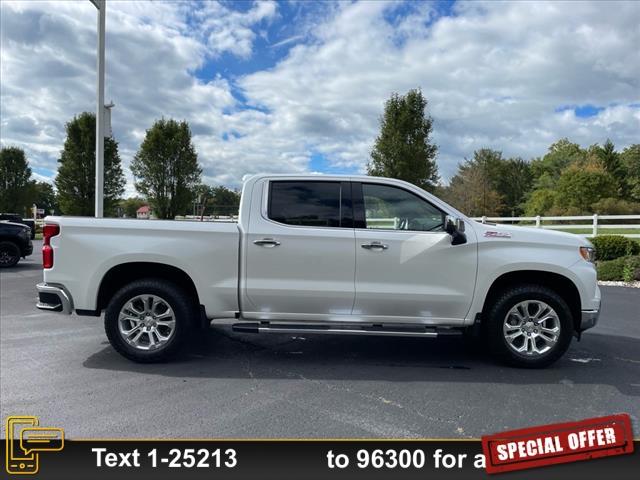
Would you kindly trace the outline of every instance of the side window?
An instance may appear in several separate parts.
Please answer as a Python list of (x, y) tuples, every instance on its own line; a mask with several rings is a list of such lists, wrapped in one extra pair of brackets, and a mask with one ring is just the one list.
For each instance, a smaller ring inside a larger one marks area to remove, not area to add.
[(288, 225), (320, 227), (340, 227), (341, 213), (341, 186), (340, 182), (312, 181), (272, 181), (270, 185), (268, 212), (269, 219)]
[(387, 185), (371, 184), (362, 184), (366, 225), (366, 229), (376, 229), (418, 231), (443, 231), (445, 214), (425, 200), (403, 189)]

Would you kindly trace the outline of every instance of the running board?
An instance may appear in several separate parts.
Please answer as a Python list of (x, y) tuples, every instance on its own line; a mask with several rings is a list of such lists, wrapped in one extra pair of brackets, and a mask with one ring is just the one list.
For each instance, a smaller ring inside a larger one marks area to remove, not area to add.
[(314, 324), (310, 325), (263, 322), (242, 322), (232, 325), (232, 330), (236, 332), (247, 333), (291, 333), (361, 335), (390, 336), (419, 337), (457, 336), (463, 333), (461, 329), (439, 328), (427, 326), (418, 326), (404, 327), (389, 325), (378, 326), (366, 325), (361, 326), (357, 325), (334, 325)]

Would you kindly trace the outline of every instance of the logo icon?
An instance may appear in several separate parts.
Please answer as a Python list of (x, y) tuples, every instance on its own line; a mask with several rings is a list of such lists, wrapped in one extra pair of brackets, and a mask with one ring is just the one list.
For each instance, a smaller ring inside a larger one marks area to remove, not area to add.
[(6, 471), (10, 474), (21, 474), (25, 475), (38, 473), (39, 467), (39, 453), (61, 451), (64, 446), (64, 432), (63, 428), (47, 427), (40, 427), (38, 418), (34, 416), (9, 416), (6, 421)]

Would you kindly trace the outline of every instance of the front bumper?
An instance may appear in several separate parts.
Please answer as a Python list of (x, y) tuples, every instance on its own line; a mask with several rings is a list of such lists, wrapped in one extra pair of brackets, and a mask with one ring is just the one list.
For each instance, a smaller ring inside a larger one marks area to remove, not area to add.
[(38, 292), (38, 301), (36, 305), (38, 309), (63, 313), (70, 314), (73, 312), (73, 301), (71, 296), (64, 286), (60, 285), (43, 283), (39, 283), (36, 287)]
[(25, 257), (31, 255), (33, 252), (33, 245), (31, 240), (29, 239), (22, 253), (22, 256)]
[(599, 304), (598, 308), (594, 310), (583, 310), (581, 313), (581, 320), (579, 330), (581, 332), (594, 327), (597, 323), (599, 318), (601, 309)]

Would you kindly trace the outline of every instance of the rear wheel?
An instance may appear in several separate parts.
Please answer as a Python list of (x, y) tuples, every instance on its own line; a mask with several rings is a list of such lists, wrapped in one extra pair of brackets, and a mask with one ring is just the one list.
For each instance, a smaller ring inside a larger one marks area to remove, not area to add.
[(566, 351), (570, 345), (573, 328), (573, 321), (571, 311), (566, 302), (555, 291), (539, 285), (521, 285), (506, 290), (498, 297), (489, 310), (486, 329), (487, 339), (493, 352), (512, 365), (528, 368), (543, 368), (558, 360)]
[(133, 361), (146, 363), (164, 361), (178, 353), (188, 336), (196, 319), (196, 309), (190, 296), (172, 282), (156, 279), (145, 279), (135, 281), (125, 286), (114, 295), (106, 310), (105, 319), (105, 331), (111, 344), (120, 354)]
[(6, 268), (15, 266), (19, 262), (20, 258), (20, 250), (18, 246), (14, 243), (9, 241), (2, 241), (0, 244), (0, 268)]

